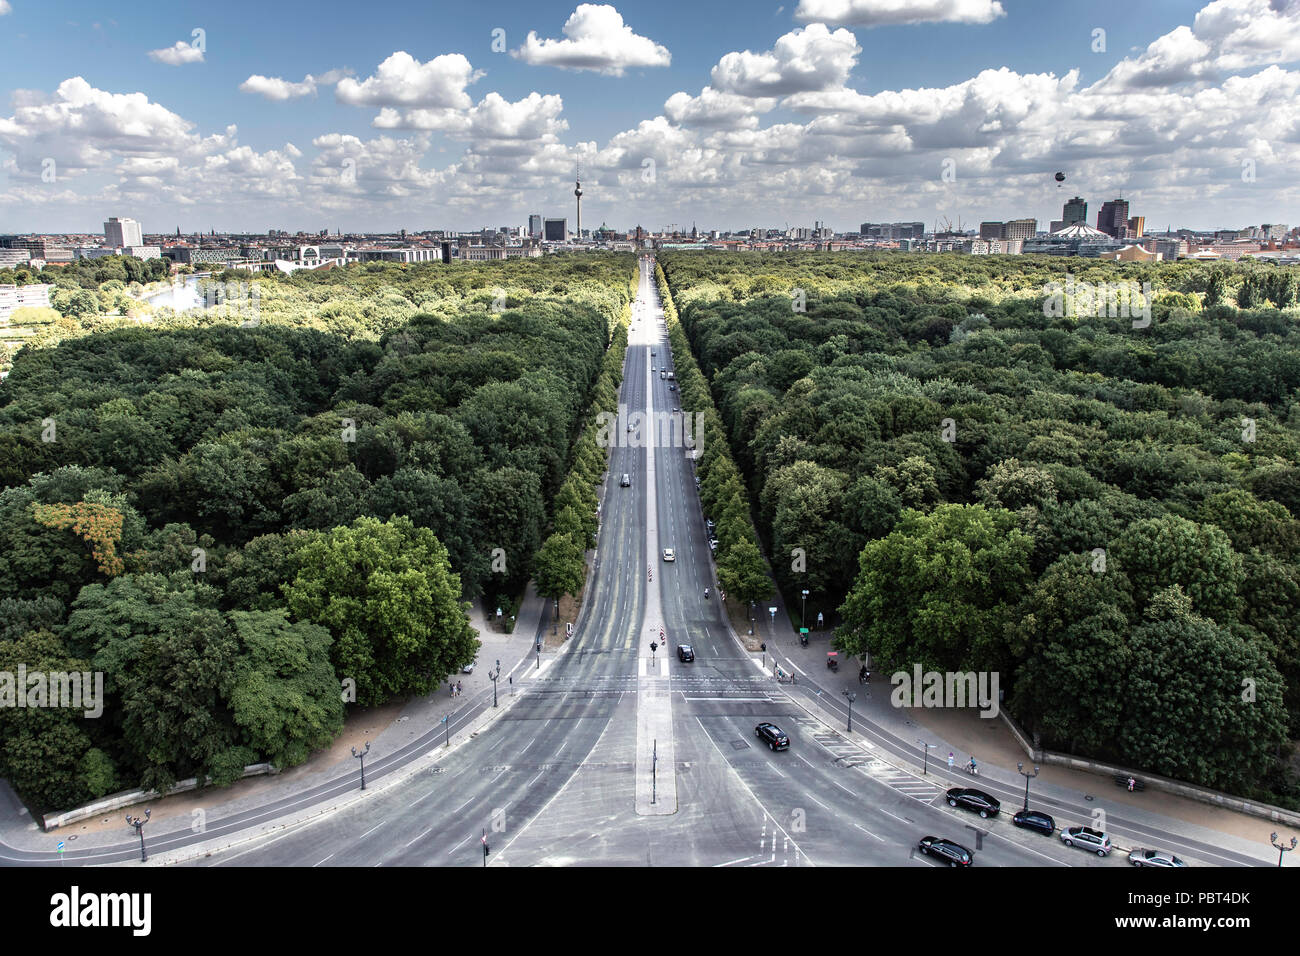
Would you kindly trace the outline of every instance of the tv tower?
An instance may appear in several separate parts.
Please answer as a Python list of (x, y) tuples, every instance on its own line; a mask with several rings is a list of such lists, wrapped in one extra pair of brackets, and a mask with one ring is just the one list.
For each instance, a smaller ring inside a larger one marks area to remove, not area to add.
[(581, 198), (583, 194), (581, 189), (580, 176), (580, 160), (577, 165), (576, 173), (574, 194), (576, 198), (576, 238), (581, 242)]

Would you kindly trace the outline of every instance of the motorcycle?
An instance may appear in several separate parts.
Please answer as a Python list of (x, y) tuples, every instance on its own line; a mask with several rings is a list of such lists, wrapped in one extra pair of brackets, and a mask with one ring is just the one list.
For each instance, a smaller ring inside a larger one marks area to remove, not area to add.
[(828, 658), (827, 663), (828, 668), (833, 672), (836, 672), (838, 669), (838, 662), (833, 658)]
[(802, 646), (807, 647), (809, 643), (808, 639), (808, 635), (801, 633), (800, 636), (800, 642)]
[(709, 589), (705, 587), (704, 592), (704, 598), (707, 599), (709, 598)]
[(869, 681), (870, 675), (870, 671), (864, 667), (860, 669), (859, 677), (860, 683), (865, 684)]

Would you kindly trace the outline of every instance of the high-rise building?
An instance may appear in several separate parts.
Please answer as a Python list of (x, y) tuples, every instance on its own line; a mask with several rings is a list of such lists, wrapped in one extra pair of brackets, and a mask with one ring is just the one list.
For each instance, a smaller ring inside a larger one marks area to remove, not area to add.
[(1087, 213), (1087, 202), (1081, 197), (1072, 197), (1063, 207), (1062, 223), (1066, 226), (1078, 223), (1086, 223)]
[(980, 224), (979, 238), (983, 240), (994, 240), (1004, 238), (1004, 223), (1000, 221), (985, 221)]
[(552, 242), (563, 242), (567, 240), (567, 218), (547, 218), (543, 220), (543, 237), (545, 241)]
[(1141, 238), (1144, 233), (1144, 217), (1138, 216), (1128, 218), (1127, 225), (1128, 230), (1126, 238)]
[(1098, 215), (1097, 224), (1097, 229), (1113, 237), (1121, 238), (1128, 227), (1129, 211), (1129, 202), (1122, 199), (1115, 199), (1104, 203)]
[(104, 225), (104, 231), (107, 245), (115, 247), (136, 246), (143, 245), (142, 233), (140, 223), (130, 218), (123, 218), (111, 217)]
[(530, 214), (528, 222), (528, 235), (531, 237), (536, 237), (540, 238), (542, 234), (542, 216), (539, 214)]

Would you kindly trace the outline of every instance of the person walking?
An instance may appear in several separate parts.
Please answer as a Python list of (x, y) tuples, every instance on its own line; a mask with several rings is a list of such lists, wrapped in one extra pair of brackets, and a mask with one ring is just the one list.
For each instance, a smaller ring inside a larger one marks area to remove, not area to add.
[(458, 681), (457, 684), (456, 695), (460, 697), (463, 693), (463, 689), (462, 682)]
[(947, 761), (949, 769), (952, 770), (954, 769), (955, 759), (954, 753), (950, 751)]

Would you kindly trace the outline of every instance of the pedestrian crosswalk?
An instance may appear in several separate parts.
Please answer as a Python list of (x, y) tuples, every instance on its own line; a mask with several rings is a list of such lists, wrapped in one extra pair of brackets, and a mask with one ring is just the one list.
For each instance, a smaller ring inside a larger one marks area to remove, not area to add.
[(901, 770), (874, 756), (857, 744), (849, 740), (820, 721), (809, 717), (795, 717), (794, 722), (802, 728), (806, 734), (828, 751), (839, 765), (861, 771), (904, 795), (923, 802), (930, 802), (943, 792), (942, 787), (907, 771)]

